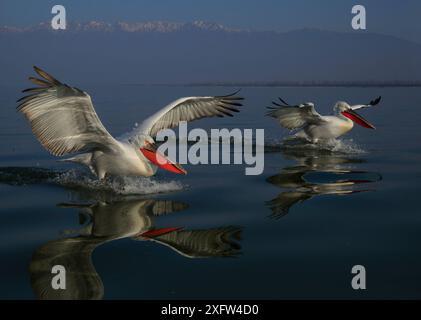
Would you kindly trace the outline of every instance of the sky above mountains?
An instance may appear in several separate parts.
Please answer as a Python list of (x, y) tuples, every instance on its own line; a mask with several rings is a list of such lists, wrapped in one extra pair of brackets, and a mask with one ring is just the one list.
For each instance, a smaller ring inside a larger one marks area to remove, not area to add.
[(305, 28), (313, 28), (345, 32), (352, 31), (350, 23), (352, 17), (351, 9), (354, 4), (363, 4), (367, 10), (367, 32), (389, 34), (421, 43), (421, 0), (402, 0), (398, 2), (394, 0), (367, 0), (361, 1), (343, 0), (339, 1), (323, 0), (316, 1), (308, 0), (216, 0), (208, 1), (186, 0), (127, 0), (123, 2), (116, 0), (64, 0), (58, 1), (0, 0), (0, 25), (14, 26), (19, 27), (33, 25), (50, 20), (52, 16), (51, 11), (52, 5), (61, 4), (65, 6), (67, 11), (67, 20), (72, 21), (104, 21), (112, 23), (123, 21), (131, 22), (138, 21), (157, 21), (189, 22), (197, 20), (211, 21), (222, 24), (230, 28), (261, 30), (287, 31)]
[[(365, 5), (367, 12), (367, 30), (354, 31), (351, 27), (351, 9), (357, 2), (347, 0), (336, 1), (328, 0), (214, 0), (210, 1), (186, 0), (83, 0), (38, 1), (0, 0), (0, 40), (2, 83), (18, 82), (24, 80), (32, 65), (40, 65), (53, 73), (64, 74), (70, 80), (82, 79), (87, 82), (105, 82), (137, 84), (166, 83), (174, 84), (189, 83), (312, 81), (421, 81), (421, 0), (364, 0), (357, 3)], [(69, 29), (50, 32), (51, 8), (57, 4), (65, 5)]]

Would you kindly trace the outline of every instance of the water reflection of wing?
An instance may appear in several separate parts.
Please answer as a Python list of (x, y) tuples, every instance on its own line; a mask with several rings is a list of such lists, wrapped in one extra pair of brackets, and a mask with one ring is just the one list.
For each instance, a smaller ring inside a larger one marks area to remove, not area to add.
[[(32, 287), (37, 298), (42, 299), (99, 299), (103, 297), (104, 289), (101, 279), (94, 267), (91, 256), (96, 247), (106, 242), (134, 235), (146, 230), (152, 226), (152, 216), (157, 216), (185, 209), (188, 205), (184, 203), (164, 200), (140, 199), (132, 200), (109, 203), (100, 202), (93, 204), (61, 204), (60, 207), (71, 207), (80, 209), (82, 213), (90, 218), (90, 223), (78, 232), (84, 235), (50, 241), (36, 250), (33, 255), (29, 268)], [(66, 290), (54, 290), (51, 285), (53, 275), (51, 271), (54, 265), (61, 265), (65, 267), (66, 273)]]
[[(278, 219), (286, 215), (289, 211), (291, 207), (299, 203), (310, 199), (315, 196), (331, 194), (340, 195), (346, 195), (360, 192), (371, 191), (366, 189), (355, 189), (356, 186), (381, 180), (381, 174), (354, 170), (351, 166), (363, 162), (363, 160), (348, 156), (335, 154), (331, 152), (312, 150), (292, 150), (283, 150), (284, 158), (296, 160), (299, 165), (283, 168), (279, 174), (267, 178), (267, 182), (277, 186), (286, 190), (273, 199), (265, 203), (272, 211), (271, 217)], [(310, 178), (306, 174), (311, 174), (317, 177)]]
[(155, 237), (150, 239), (153, 241), (168, 246), (180, 254), (187, 257), (192, 258), (217, 257), (232, 257), (240, 254), (241, 247), (237, 241), (241, 239), (242, 228), (231, 226), (218, 228), (199, 230), (179, 230)]
[[(35, 251), (32, 258), (29, 268), (30, 273), (31, 285), (35, 294), (38, 299), (46, 300), (53, 299), (102, 299), (104, 291), (102, 282), (93, 265), (91, 256), (94, 249), (103, 242), (103, 240), (80, 237), (50, 241)], [(53, 265), (61, 265), (65, 267), (66, 273), (66, 290), (56, 290), (52, 288), (51, 282), (54, 275), (51, 272)]]
[(166, 215), (167, 214), (184, 210), (188, 208), (188, 205), (185, 203), (173, 201), (163, 200), (150, 200), (148, 201), (153, 201), (153, 203), (149, 203), (149, 214), (156, 216)]
[(334, 172), (340, 172), (344, 170), (348, 170), (350, 166), (366, 162), (362, 159), (353, 156), (344, 154), (338, 154), (334, 152), (328, 150), (308, 149), (309, 148), (303, 149), (298, 148), (298, 149), (291, 148), (282, 150), (282, 153), (285, 159), (297, 161), (297, 166), (305, 167), (309, 170), (314, 170)]
[(271, 209), (272, 213), (270, 216), (272, 218), (277, 219), (281, 218), (287, 214), (292, 206), (296, 204), (312, 198), (312, 195), (305, 192), (296, 192), (290, 191), (292, 192), (284, 192), (280, 193), (277, 197), (271, 200), (266, 202), (266, 206), (267, 206)]
[(267, 178), (267, 182), (280, 187), (285, 188), (295, 188), (300, 187), (308, 183), (304, 180), (304, 174), (309, 171), (307, 167), (303, 166), (298, 166), (296, 167), (290, 167), (284, 168), (280, 174), (277, 174)]

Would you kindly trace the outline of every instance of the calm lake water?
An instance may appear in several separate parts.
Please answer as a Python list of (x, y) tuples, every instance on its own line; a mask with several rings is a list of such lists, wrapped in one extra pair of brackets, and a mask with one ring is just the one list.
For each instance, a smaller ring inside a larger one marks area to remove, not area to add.
[[(0, 89), (0, 218), (0, 298), (137, 298), (141, 299), (240, 298), (274, 299), (297, 298), (421, 298), (421, 214), (420, 209), (421, 165), (421, 92), (419, 88), (300, 88), (244, 87), (240, 94), (246, 98), (241, 113), (232, 118), (216, 118), (197, 121), (190, 127), (219, 128), (264, 128), (266, 144), (273, 146), (265, 152), (265, 168), (262, 175), (246, 177), (243, 165), (184, 165), (190, 174), (182, 176), (160, 170), (153, 179), (126, 179), (105, 187), (98, 184), (76, 165), (59, 163), (43, 149), (33, 136), (25, 119), (14, 109), (22, 87), (4, 87)], [(291, 103), (313, 101), (321, 114), (330, 113), (334, 102), (340, 99), (355, 103), (365, 103), (379, 95), (384, 98), (379, 106), (361, 112), (378, 130), (368, 130), (357, 126), (339, 142), (334, 152), (280, 148), (282, 138), (288, 134), (274, 120), (264, 116), (266, 106), (279, 95)], [(121, 135), (158, 108), (181, 96), (227, 94), (237, 89), (224, 87), (168, 87), (81, 85), (91, 95), (100, 118), (113, 135)], [(52, 265), (63, 264), (67, 271), (67, 290), (53, 291), (50, 286)], [(353, 265), (364, 265), (367, 273), (367, 291), (354, 291), (351, 286)], [(152, 228), (171, 228), (164, 235), (146, 237), (141, 234)]]

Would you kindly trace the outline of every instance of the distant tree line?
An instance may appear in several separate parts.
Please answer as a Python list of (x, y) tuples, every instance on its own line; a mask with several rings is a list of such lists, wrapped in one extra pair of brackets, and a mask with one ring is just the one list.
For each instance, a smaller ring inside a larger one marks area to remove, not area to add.
[(245, 87), (249, 86), (282, 87), (421, 87), (421, 81), (405, 81), (401, 80), (389, 81), (378, 81), (374, 80), (366, 81), (319, 81), (316, 80), (312, 81), (249, 81), (241, 82), (243, 81), (211, 82), (201, 82), (187, 83), (183, 85), (190, 86), (238, 86)]

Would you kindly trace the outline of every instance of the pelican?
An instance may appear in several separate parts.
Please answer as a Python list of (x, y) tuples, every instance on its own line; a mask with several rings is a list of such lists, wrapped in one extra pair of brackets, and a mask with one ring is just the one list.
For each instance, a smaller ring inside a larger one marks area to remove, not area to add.
[(310, 102), (303, 103), (298, 105), (290, 105), (280, 98), (278, 98), (281, 103), (273, 102), (273, 106), (267, 108), (271, 110), (266, 114), (278, 120), (281, 126), (291, 130), (296, 129), (302, 129), (295, 134), (296, 137), (306, 139), (316, 144), (319, 140), (326, 140), (340, 137), (350, 131), (354, 127), (354, 122), (366, 128), (375, 129), (375, 127), (356, 112), (356, 110), (377, 105), (381, 101), (381, 96), (371, 101), (367, 104), (351, 105), (344, 101), (338, 101), (334, 106), (334, 111), (335, 115), (325, 116), (320, 115), (315, 109), (314, 104)]
[(59, 156), (76, 153), (81, 153), (65, 160), (78, 163), (88, 166), (93, 173), (100, 179), (110, 175), (119, 176), (143, 176), (148, 177), (154, 175), (159, 167), (175, 173), (186, 174), (185, 170), (179, 165), (158, 152), (154, 138), (159, 131), (163, 129), (176, 127), (182, 121), (191, 121), (207, 117), (214, 117), (233, 116), (233, 112), (239, 112), (238, 107), (243, 105), (237, 101), (244, 100), (235, 93), (223, 96), (184, 97), (172, 102), (148, 118), (139, 126), (120, 138), (114, 138), (103, 125), (95, 111), (91, 98), (86, 92), (62, 83), (38, 67), (34, 66), (34, 70), (42, 78), (29, 77), (29, 79), (39, 87), (22, 90), (30, 94), (19, 99), (18, 111), (23, 113), (31, 125), (32, 131), (44, 148), (54, 155)]

